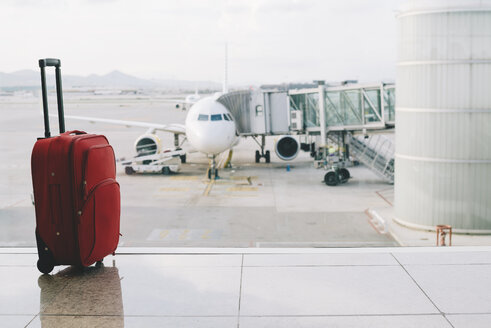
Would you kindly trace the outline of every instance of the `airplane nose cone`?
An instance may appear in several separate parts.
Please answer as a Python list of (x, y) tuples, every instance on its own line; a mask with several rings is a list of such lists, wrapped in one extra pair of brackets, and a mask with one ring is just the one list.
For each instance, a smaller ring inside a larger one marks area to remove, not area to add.
[(200, 142), (202, 150), (201, 151), (210, 154), (216, 154), (224, 151), (229, 148), (231, 143), (227, 131), (219, 130), (210, 126), (201, 137)]
[[(188, 113), (186, 120), (186, 136), (191, 145), (198, 151), (207, 154), (218, 154), (230, 148), (235, 143), (235, 123), (229, 120), (224, 120), (222, 114), (227, 112), (226, 107), (211, 97), (207, 97), (200, 100), (192, 107)], [(200, 115), (204, 115), (203, 119), (199, 119)], [(210, 116), (215, 116), (214, 121)]]
[(187, 129), (186, 133), (189, 141), (197, 151), (208, 154), (218, 154), (230, 148), (234, 141), (234, 133), (228, 130), (232, 129), (222, 127), (214, 123), (210, 124), (205, 123), (196, 127), (193, 129)]

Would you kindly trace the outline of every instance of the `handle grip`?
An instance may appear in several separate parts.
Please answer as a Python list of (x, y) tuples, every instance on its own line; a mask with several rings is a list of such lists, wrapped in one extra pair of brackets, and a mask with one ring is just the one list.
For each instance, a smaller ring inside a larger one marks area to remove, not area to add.
[(45, 59), (39, 59), (39, 67), (46, 67), (50, 66), (61, 67), (61, 63), (60, 59), (51, 58), (47, 58)]
[(65, 128), (64, 113), (62, 92), (61, 73), (61, 62), (59, 59), (51, 58), (47, 58), (45, 59), (39, 59), (39, 65), (41, 72), (41, 79), (42, 93), (43, 107), (44, 119), (45, 133), (45, 137), (48, 138), (51, 136), (49, 122), (48, 104), (47, 91), (46, 80), (45, 67), (50, 66), (55, 66), (56, 87), (57, 95), (58, 112), (59, 126), (60, 134), (65, 132)]

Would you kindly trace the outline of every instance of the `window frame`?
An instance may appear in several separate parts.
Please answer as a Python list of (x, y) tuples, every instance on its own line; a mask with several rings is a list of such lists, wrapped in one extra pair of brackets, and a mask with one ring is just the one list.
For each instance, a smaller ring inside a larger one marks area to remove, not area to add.
[(197, 120), (198, 121), (208, 121), (210, 120), (209, 116), (211, 115), (205, 114), (199, 114)]
[(222, 115), (223, 114), (211, 114), (210, 117), (210, 121), (221, 121), (223, 120)]

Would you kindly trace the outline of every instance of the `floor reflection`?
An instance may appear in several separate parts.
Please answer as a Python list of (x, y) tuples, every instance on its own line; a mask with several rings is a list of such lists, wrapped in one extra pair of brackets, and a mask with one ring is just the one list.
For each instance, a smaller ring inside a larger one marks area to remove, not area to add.
[(53, 275), (41, 275), (37, 281), (40, 288), (40, 319), (42, 327), (71, 327), (79, 326), (81, 319), (84, 326), (124, 327), (124, 315), (121, 284), (121, 280), (118, 269), (113, 260), (113, 266), (95, 266), (86, 268), (68, 267)]

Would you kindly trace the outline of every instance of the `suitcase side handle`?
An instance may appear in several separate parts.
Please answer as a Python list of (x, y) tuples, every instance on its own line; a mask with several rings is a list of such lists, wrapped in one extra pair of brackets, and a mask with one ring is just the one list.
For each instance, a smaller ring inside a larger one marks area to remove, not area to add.
[(51, 136), (49, 123), (48, 102), (47, 93), (46, 78), (45, 67), (50, 66), (55, 66), (56, 88), (57, 94), (58, 114), (59, 126), (60, 134), (65, 132), (65, 128), (64, 113), (62, 92), (61, 69), (61, 62), (59, 59), (51, 58), (47, 58), (45, 59), (39, 59), (39, 65), (41, 72), (41, 82), (42, 90), (43, 108), (44, 120), (45, 134), (45, 138), (49, 138)]

